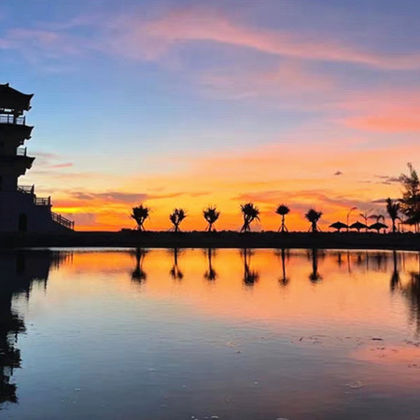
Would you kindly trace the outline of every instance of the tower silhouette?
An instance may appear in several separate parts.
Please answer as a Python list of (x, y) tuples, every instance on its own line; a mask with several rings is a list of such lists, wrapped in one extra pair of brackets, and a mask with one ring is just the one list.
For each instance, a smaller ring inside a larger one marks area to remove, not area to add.
[(0, 85), (0, 232), (56, 232), (74, 230), (74, 222), (52, 212), (51, 197), (41, 198), (36, 196), (34, 186), (24, 186), (18, 185), (18, 178), (26, 173), (31, 167), (35, 158), (27, 155), (27, 150), (24, 146), (25, 141), (30, 140), (33, 127), (26, 125), (25, 112), (31, 109), (30, 102), (33, 95), (26, 95), (12, 88), (8, 84)]

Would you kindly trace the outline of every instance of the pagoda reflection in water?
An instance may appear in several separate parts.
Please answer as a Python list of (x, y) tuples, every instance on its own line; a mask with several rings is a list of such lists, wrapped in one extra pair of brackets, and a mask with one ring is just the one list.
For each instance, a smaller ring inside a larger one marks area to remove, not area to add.
[(0, 410), (4, 403), (12, 403), (17, 402), (17, 388), (11, 379), (14, 369), (19, 368), (21, 364), (21, 358), (20, 351), (16, 346), (19, 334), (25, 331), (24, 319), (12, 308), (13, 299), (23, 294), (29, 299), (32, 286), (34, 282), (40, 282), (46, 287), (51, 266), (56, 266), (70, 254), (45, 250), (47, 251), (12, 251), (0, 253), (0, 371)]

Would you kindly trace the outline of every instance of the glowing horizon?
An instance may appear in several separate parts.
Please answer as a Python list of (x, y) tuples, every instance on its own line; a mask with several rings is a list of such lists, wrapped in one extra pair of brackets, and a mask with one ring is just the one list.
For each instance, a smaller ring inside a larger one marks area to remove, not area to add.
[(340, 5), (333, 1), (263, 0), (255, 4), (227, 1), (211, 2), (182, 0), (126, 1), (123, 6), (110, 1), (57, 5), (51, 1), (26, 5), (24, 13), (14, 2), (7, 0), (0, 5), (0, 55), (2, 62), (2, 81), (23, 92), (35, 94), (27, 120), (36, 127), (28, 144), (28, 153), (37, 157), (33, 168), (19, 183), (35, 184), (38, 195), (53, 196), (54, 210), (75, 220), (77, 230), (115, 230), (135, 226), (129, 215), (132, 207), (144, 202), (153, 211), (145, 226), (151, 230), (169, 230), (168, 214), (175, 207), (184, 207), (189, 215), (182, 225), (183, 230), (204, 230), (203, 207), (216, 204), (222, 213), (216, 229), (237, 229), (241, 226), (240, 203), (252, 201), (261, 209), (261, 224), (254, 227), (258, 230), (277, 230), (280, 222), (274, 208), (284, 203), (292, 210), (286, 221), (291, 230), (308, 230), (304, 214), (311, 206), (323, 212), (321, 229), (338, 220), (345, 222), (349, 209), (355, 206), (351, 221), (356, 221), (359, 212), (370, 210), (385, 213), (383, 199), (400, 197), (399, 175), (406, 170), (407, 161), (420, 167), (420, 80), (419, 21), (420, 6), (404, 0), (398, 7), (389, 0), (371, 0), (365, 9), (356, 4)]

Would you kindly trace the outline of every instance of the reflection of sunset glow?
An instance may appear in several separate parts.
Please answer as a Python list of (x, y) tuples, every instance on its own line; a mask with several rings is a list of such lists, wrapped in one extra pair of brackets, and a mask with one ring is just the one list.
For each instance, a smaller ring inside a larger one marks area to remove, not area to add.
[[(420, 361), (420, 297), (419, 254), (414, 252), (323, 250), (219, 249), (211, 251), (203, 249), (81, 249), (64, 252), (42, 287), (32, 287), (29, 300), (15, 299), (13, 308), (24, 316), (28, 329), (26, 337), (17, 341), (28, 362), (19, 375), (23, 378), (41, 378), (52, 387), (51, 394), (57, 397), (69, 391), (56, 386), (56, 376), (70, 383), (74, 371), (82, 385), (80, 395), (97, 409), (102, 407), (100, 401), (121, 389), (119, 398), (111, 399), (119, 414), (133, 406), (153, 418), (168, 418), (167, 413), (193, 404), (195, 413), (206, 406), (205, 415), (244, 418), (238, 413), (249, 412), (264, 409), (264, 418), (274, 418), (280, 414), (292, 418), (333, 418), (342, 413), (354, 418), (379, 403), (378, 413), (391, 409), (401, 401), (407, 414), (417, 410)], [(33, 409), (30, 398), (24, 398), (26, 405), (13, 407), (16, 411)], [(104, 380), (111, 372), (114, 379), (108, 388)], [(151, 396), (132, 401), (132, 393), (139, 394)], [(23, 394), (29, 389), (22, 379), (19, 384)], [(57, 375), (50, 374), (51, 365), (57, 369)], [(220, 412), (207, 410), (219, 406)], [(43, 348), (49, 344), (47, 357)], [(323, 387), (313, 387), (317, 380)]]
[[(259, 280), (252, 288), (243, 285), (244, 262), (239, 250), (217, 250), (212, 257), (212, 266), (217, 274), (217, 281), (210, 283), (204, 279), (208, 263), (208, 253), (202, 250), (179, 250), (178, 255), (178, 266), (183, 274), (182, 282), (175, 284), (169, 273), (173, 264), (173, 251), (156, 249), (148, 252), (144, 257), (142, 268), (147, 275), (147, 281), (141, 285), (141, 292), (151, 298), (170, 300), (175, 297), (190, 305), (207, 316), (215, 317), (259, 320), (270, 323), (275, 330), (290, 327), (296, 323), (303, 329), (328, 324), (334, 331), (355, 331), (363, 325), (368, 334), (374, 335), (375, 329), (395, 328), (407, 318), (404, 301), (401, 295), (389, 295), (393, 261), (391, 252), (357, 251), (340, 251), (328, 252), (318, 251), (318, 271), (322, 279), (317, 283), (311, 282), (312, 264), (312, 254), (308, 251), (288, 251), (285, 260), (287, 277), (291, 280), (286, 286), (282, 285), (282, 270), (281, 253), (269, 250), (255, 250), (249, 257), (250, 269), (258, 273)], [(117, 288), (120, 293), (131, 293), (134, 287), (129, 277), (135, 266), (135, 252), (98, 251), (94, 252), (74, 252), (71, 264), (62, 266), (57, 276), (64, 279), (78, 274), (88, 282), (79, 284), (84, 293), (94, 293), (96, 273), (113, 277), (109, 287)], [(414, 253), (403, 253), (398, 256), (401, 286), (409, 280), (409, 272), (417, 268), (418, 256)], [(389, 309), (385, 301), (400, 308), (393, 317), (389, 317)]]

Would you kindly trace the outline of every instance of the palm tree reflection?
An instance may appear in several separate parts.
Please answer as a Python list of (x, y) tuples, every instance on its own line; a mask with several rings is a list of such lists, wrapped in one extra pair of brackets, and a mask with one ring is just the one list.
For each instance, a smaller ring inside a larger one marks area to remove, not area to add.
[(342, 253), (343, 252), (339, 251), (337, 253), (337, 264), (340, 268), (341, 267), (343, 263), (342, 258)]
[(182, 280), (184, 276), (181, 270), (179, 269), (178, 264), (178, 257), (179, 249), (177, 248), (173, 248), (173, 256), (174, 260), (173, 261), (173, 265), (170, 271), (170, 273), (171, 277), (175, 280)]
[(208, 248), (207, 253), (208, 264), (208, 268), (206, 272), (204, 274), (204, 278), (209, 281), (213, 281), (217, 278), (217, 274), (212, 265), (212, 257), (215, 256), (216, 252), (216, 250), (211, 248)]
[(137, 282), (142, 283), (147, 279), (147, 275), (143, 269), (142, 266), (147, 252), (148, 251), (141, 248), (137, 248), (136, 251), (135, 255), (136, 259), (136, 266), (133, 272), (132, 273), (132, 279)]
[(309, 276), (310, 281), (314, 283), (318, 282), (318, 281), (322, 280), (322, 276), (319, 274), (318, 269), (319, 250), (317, 249), (312, 249), (310, 253), (310, 254), (312, 261), (312, 272)]
[(282, 270), (282, 274), (280, 278), (279, 279), (280, 284), (283, 286), (287, 286), (290, 280), (287, 276), (286, 273), (286, 256), (289, 257), (288, 252), (283, 248), (280, 250), (276, 251), (276, 256), (280, 257), (281, 258)]
[(259, 279), (259, 275), (257, 271), (253, 271), (250, 267), (251, 261), (251, 256), (253, 255), (253, 251), (249, 249), (245, 248), (241, 250), (241, 254), (243, 261), (243, 268), (244, 272), (243, 277), (243, 283), (247, 286), (253, 286)]
[(397, 285), (402, 294), (407, 298), (409, 304), (411, 321), (415, 323), (417, 332), (420, 333), (420, 252), (418, 255), (418, 267), (417, 272), (413, 271), (409, 272), (409, 278), (408, 282), (404, 284), (398, 283), (394, 283), (395, 285), (394, 290), (393, 287), (392, 277), (391, 281), (391, 289), (395, 291)]
[(393, 271), (391, 276), (390, 287), (393, 292), (400, 283), (400, 275), (398, 267), (397, 254), (397, 253), (394, 249), (393, 252)]

